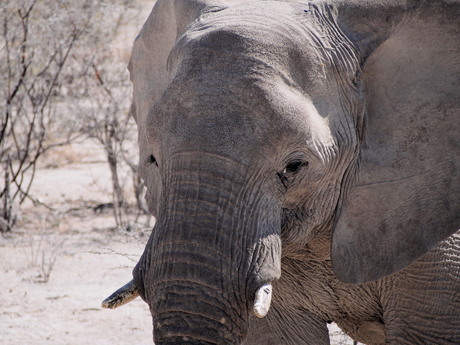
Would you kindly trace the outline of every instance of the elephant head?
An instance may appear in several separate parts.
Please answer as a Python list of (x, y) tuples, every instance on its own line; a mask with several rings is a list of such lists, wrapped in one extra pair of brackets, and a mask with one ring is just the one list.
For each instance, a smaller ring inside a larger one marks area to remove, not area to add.
[(304, 247), (320, 235), (332, 233), (332, 246), (325, 245), (324, 254), (332, 257), (335, 274), (344, 281), (358, 283), (380, 278), (408, 265), (456, 229), (458, 222), (458, 168), (455, 164), (454, 139), (451, 129), (455, 103), (454, 79), (443, 54), (453, 56), (433, 23), (431, 36), (419, 34), (421, 19), (433, 9), (422, 10), (415, 1), (362, 5), (358, 2), (314, 3), (304, 4), (279, 1), (159, 0), (136, 40), (129, 67), (134, 88), (133, 113), (139, 127), (140, 169), (148, 189), (147, 198), (150, 210), (158, 220), (134, 273), (133, 282), (106, 302), (108, 306), (120, 304), (120, 299), (138, 294), (151, 306), (155, 344), (240, 344), (246, 335), (253, 311), (259, 318), (265, 316), (270, 305), (271, 283), (282, 275), (281, 257), (290, 255), (293, 248)]

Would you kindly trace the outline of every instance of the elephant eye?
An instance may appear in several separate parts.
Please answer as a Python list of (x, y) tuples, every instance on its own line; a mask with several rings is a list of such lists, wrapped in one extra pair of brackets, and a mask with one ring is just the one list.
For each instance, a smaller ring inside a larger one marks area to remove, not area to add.
[(292, 173), (290, 174), (295, 173), (303, 167), (308, 165), (308, 162), (303, 161), (299, 160), (294, 160), (288, 163), (283, 171), (283, 174)]
[(158, 164), (156, 158), (152, 155), (151, 154), (148, 158), (148, 163), (151, 164), (152, 164), (158, 167)]
[(308, 166), (308, 162), (300, 160), (294, 160), (290, 162), (289, 162), (283, 170), (283, 171), (277, 174), (281, 181), (283, 185), (287, 188), (289, 184), (289, 178), (293, 175), (297, 173), (302, 167)]

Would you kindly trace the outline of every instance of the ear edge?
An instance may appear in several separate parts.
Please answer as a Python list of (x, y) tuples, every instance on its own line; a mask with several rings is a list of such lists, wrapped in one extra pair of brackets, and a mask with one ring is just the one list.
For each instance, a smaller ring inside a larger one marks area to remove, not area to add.
[[(405, 268), (429, 251), (460, 228), (460, 184), (459, 180), (460, 162), (454, 153), (459, 151), (453, 143), (458, 142), (455, 133), (460, 133), (456, 115), (460, 110), (459, 91), (448, 87), (455, 84), (452, 75), (459, 75), (447, 61), (456, 61), (454, 56), (460, 56), (460, 49), (446, 48), (453, 32), (458, 32), (458, 24), (445, 22), (449, 11), (440, 7), (437, 13), (433, 12), (434, 4), (428, 4), (426, 9), (418, 8), (417, 17), (399, 24), (398, 30), (390, 30), (383, 33), (380, 41), (376, 40), (365, 63), (362, 77), (366, 95), (366, 145), (361, 147), (361, 160), (357, 172), (358, 178), (345, 197), (334, 230), (331, 250), (333, 269), (338, 279), (350, 283), (362, 283), (380, 278)], [(378, 207), (382, 207), (383, 222), (370, 221), (373, 213), (378, 213)], [(400, 198), (418, 207), (412, 215)], [(378, 169), (385, 169), (388, 173), (388, 188), (383, 188), (385, 179)], [(399, 244), (398, 248), (389, 249), (383, 245), (385, 240)], [(377, 73), (381, 80), (369, 82), (372, 73)], [(399, 76), (405, 69), (414, 75), (406, 78)], [(385, 154), (385, 144), (391, 150), (393, 154)], [(400, 152), (405, 144), (408, 152)], [(422, 127), (429, 130), (423, 133), (419, 132)], [(357, 44), (357, 38), (353, 36), (352, 41)], [(410, 193), (416, 193), (417, 197), (410, 197)], [(347, 16), (341, 16), (343, 21), (347, 21)], [(356, 221), (357, 216), (364, 218)], [(406, 215), (409, 222), (403, 220)]]

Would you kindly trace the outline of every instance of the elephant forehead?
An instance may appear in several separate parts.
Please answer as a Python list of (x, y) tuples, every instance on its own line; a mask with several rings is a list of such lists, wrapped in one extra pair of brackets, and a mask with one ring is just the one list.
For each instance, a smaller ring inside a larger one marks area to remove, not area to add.
[(235, 70), (241, 74), (245, 67), (256, 66), (260, 69), (273, 69), (281, 73), (288, 74), (292, 68), (296, 69), (295, 73), (303, 73), (302, 77), (312, 82), (318, 80), (316, 71), (324, 69), (325, 60), (323, 54), (318, 48), (316, 29), (317, 23), (312, 16), (304, 12), (302, 8), (291, 4), (264, 2), (263, 4), (253, 3), (228, 8), (224, 10), (202, 16), (199, 20), (192, 24), (180, 38), (173, 49), (169, 59), (170, 67), (173, 71), (186, 68), (185, 60), (192, 65), (210, 65), (227, 60), (226, 69), (219, 68), (222, 73), (231, 73)]
[(318, 23), (300, 7), (277, 3), (276, 10), (267, 8), (275, 4), (266, 2), (258, 9), (256, 3), (233, 7), (214, 13), (205, 14), (188, 28), (175, 45), (168, 59), (171, 82), (159, 100), (151, 108), (147, 120), (147, 134), (153, 144), (161, 142), (161, 152), (187, 149), (217, 151), (239, 155), (266, 150), (271, 154), (282, 151), (273, 147), (290, 147), (292, 143), (310, 147), (314, 154), (324, 151), (323, 147), (336, 145), (330, 130), (330, 118), (338, 114), (339, 94), (333, 78), (327, 76), (330, 63), (314, 41), (319, 36), (316, 32)]
[(278, 148), (289, 148), (292, 144), (310, 148), (313, 154), (320, 156), (323, 148), (336, 145), (330, 127), (330, 114), (321, 114), (311, 99), (297, 89), (287, 84), (279, 77), (272, 76), (266, 80), (262, 78), (251, 80), (240, 80), (233, 91), (231, 86), (215, 84), (205, 87), (191, 77), (175, 82), (165, 93), (148, 117), (147, 130), (152, 142), (161, 142), (161, 151), (170, 153), (186, 150), (202, 150), (234, 154), (242, 159), (246, 155), (249, 161), (255, 157), (250, 155), (266, 153), (272, 155), (279, 151)]
[[(200, 150), (240, 154), (242, 149), (248, 149), (252, 146), (261, 148), (265, 138), (272, 132), (280, 131), (282, 127), (274, 122), (269, 123), (266, 118), (255, 112), (255, 108), (250, 110), (243, 100), (239, 102), (233, 102), (227, 97), (212, 93), (216, 90), (211, 88), (206, 92), (198, 92), (192, 87), (188, 87), (189, 83), (185, 81), (178, 87), (177, 93), (168, 89), (164, 96), (155, 106), (147, 119), (147, 130), (153, 143), (162, 143), (161, 152), (169, 151)], [(269, 128), (274, 126), (279, 128)]]

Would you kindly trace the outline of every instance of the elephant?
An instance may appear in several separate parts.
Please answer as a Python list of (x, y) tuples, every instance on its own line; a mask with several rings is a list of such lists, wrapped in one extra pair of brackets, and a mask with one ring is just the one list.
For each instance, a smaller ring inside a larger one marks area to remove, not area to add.
[(385, 0), (320, 0), (308, 2), (245, 0), (158, 0), (136, 39), (128, 67), (133, 87), (132, 113), (137, 123), (140, 153), (139, 170), (147, 189), (146, 200), (157, 223), (133, 272), (133, 280), (104, 301), (103, 306), (113, 308), (139, 296), (149, 305), (153, 326), (153, 341), (158, 345), (329, 345), (328, 323), (334, 322), (353, 339), (369, 345), (460, 344), (460, 220), (459, 145), (460, 5), (459, 1)]

